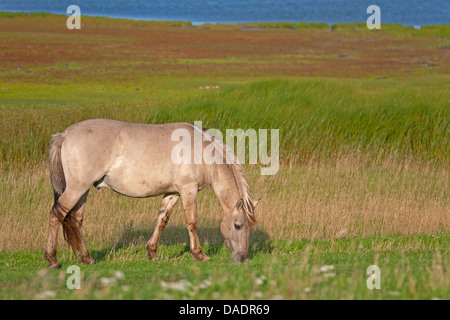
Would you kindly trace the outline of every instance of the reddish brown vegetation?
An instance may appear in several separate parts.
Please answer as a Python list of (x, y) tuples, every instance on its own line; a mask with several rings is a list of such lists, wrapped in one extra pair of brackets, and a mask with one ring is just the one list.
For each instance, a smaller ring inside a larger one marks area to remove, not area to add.
[(399, 75), (433, 69), (434, 73), (448, 73), (450, 64), (448, 50), (441, 47), (444, 40), (438, 37), (424, 37), (378, 32), (341, 32), (330, 29), (303, 29), (299, 30), (283, 29), (244, 30), (239, 26), (174, 26), (132, 21), (119, 23), (111, 19), (83, 18), (81, 30), (67, 30), (64, 16), (27, 18), (21, 17), (0, 19), (0, 55), (1, 67), (4, 71), (19, 68), (25, 71), (36, 71), (40, 68), (53, 68), (52, 73), (55, 78), (63, 77), (64, 70), (70, 64), (86, 69), (86, 73), (92, 75), (92, 71), (115, 78), (133, 78), (133, 72), (138, 76), (246, 76), (295, 76), (350, 77), (355, 78), (373, 76)]

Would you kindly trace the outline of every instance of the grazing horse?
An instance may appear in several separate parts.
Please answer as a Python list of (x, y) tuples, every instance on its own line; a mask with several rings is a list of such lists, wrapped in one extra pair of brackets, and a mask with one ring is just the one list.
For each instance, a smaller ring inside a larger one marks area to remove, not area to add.
[[(147, 254), (150, 259), (157, 260), (157, 250), (160, 237), (179, 198), (181, 197), (190, 240), (190, 251), (193, 257), (199, 261), (209, 260), (200, 247), (197, 231), (197, 192), (210, 185), (219, 200), (224, 212), (220, 230), (231, 253), (233, 262), (242, 262), (248, 259), (249, 234), (256, 221), (254, 212), (257, 202), (251, 200), (243, 169), (232, 152), (226, 145), (198, 127), (188, 123), (148, 124), (131, 123), (104, 119), (91, 119), (72, 125), (63, 132), (52, 136), (49, 152), (49, 164), (50, 178), (54, 193), (54, 204), (50, 212), (48, 238), (43, 258), (49, 261), (49, 268), (58, 267), (56, 252), (58, 227), (62, 223), (64, 237), (77, 255), (78, 261), (87, 264), (95, 263), (88, 251), (82, 232), (83, 214), (90, 186), (98, 188), (107, 187), (123, 195), (142, 198), (164, 195), (153, 234), (147, 244)], [(185, 130), (192, 136), (200, 133), (202, 138), (201, 151), (214, 149), (215, 155), (225, 158), (231, 153), (234, 161), (215, 162), (208, 164), (195, 162), (193, 153), (188, 163), (175, 164), (172, 157), (172, 150), (179, 142), (173, 141), (172, 134), (177, 129)]]

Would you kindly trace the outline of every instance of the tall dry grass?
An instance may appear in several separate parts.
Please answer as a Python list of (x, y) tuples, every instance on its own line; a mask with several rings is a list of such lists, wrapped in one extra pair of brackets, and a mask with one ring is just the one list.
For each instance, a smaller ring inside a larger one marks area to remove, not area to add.
[[(449, 181), (448, 168), (412, 161), (383, 160), (382, 164), (371, 165), (370, 160), (362, 155), (353, 154), (339, 157), (333, 166), (310, 163), (302, 166), (285, 164), (275, 176), (260, 176), (258, 167), (247, 165), (246, 170), (252, 194), (263, 199), (256, 212), (258, 223), (252, 234), (252, 242), (258, 242), (279, 239), (330, 239), (340, 237), (363, 237), (384, 236), (392, 234), (436, 234), (450, 230)], [(19, 170), (10, 170), (0, 175), (0, 252), (16, 250), (41, 249), (45, 247), (48, 218), (53, 199), (45, 162), (35, 166)], [(129, 244), (144, 245), (152, 233), (161, 198), (137, 199), (125, 197), (106, 189), (98, 190), (92, 189), (89, 195), (85, 215), (84, 233), (89, 248), (110, 249)], [(199, 236), (202, 243), (222, 243), (219, 228), (223, 213), (219, 203), (210, 189), (205, 189), (199, 195)], [(177, 206), (162, 237), (162, 244), (188, 243), (188, 234), (184, 224), (184, 216), (180, 202)], [(60, 234), (59, 247), (67, 247)]]

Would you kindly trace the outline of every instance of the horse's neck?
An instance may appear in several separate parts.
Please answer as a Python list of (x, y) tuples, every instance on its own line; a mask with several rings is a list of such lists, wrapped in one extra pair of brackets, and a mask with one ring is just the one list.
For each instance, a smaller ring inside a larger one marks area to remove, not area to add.
[(211, 185), (222, 206), (224, 212), (231, 212), (234, 208), (237, 202), (241, 197), (238, 189), (236, 179), (232, 170), (231, 166), (224, 164), (217, 164), (216, 163)]

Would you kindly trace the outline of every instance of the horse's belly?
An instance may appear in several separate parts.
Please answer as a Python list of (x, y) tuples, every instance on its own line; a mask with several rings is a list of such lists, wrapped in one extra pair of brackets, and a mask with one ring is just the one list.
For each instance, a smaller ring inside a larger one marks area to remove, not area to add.
[(117, 177), (113, 175), (106, 175), (101, 182), (96, 185), (97, 189), (104, 187), (111, 189), (119, 193), (132, 197), (151, 197), (160, 195), (166, 193), (171, 193), (176, 192), (171, 183), (165, 182), (160, 180), (158, 181), (149, 181), (143, 177)]

